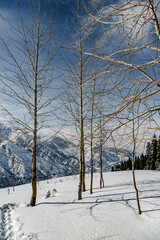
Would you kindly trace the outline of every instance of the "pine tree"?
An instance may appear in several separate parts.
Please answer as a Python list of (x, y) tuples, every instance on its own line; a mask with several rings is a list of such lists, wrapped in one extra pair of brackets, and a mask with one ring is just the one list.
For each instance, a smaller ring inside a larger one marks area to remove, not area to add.
[(123, 166), (124, 170), (128, 170), (128, 161), (124, 161), (124, 162)]
[(127, 168), (128, 170), (132, 170), (132, 161), (130, 157), (129, 158), (127, 162)]
[(123, 172), (125, 170), (124, 167), (124, 162), (121, 162), (120, 168)]
[(115, 168), (115, 171), (120, 171), (121, 169), (121, 165), (117, 164)]
[(150, 169), (151, 162), (152, 160), (151, 147), (151, 143), (149, 142), (147, 142), (146, 151), (146, 169)]
[(143, 170), (146, 166), (146, 157), (147, 156), (143, 155), (143, 152), (140, 157), (140, 169)]
[(157, 142), (156, 135), (154, 134), (151, 144), (152, 158), (151, 166), (150, 167), (151, 170), (155, 170), (155, 164), (157, 156)]
[(140, 169), (140, 160), (139, 156), (137, 157), (135, 157), (135, 169), (138, 170)]
[(151, 170), (155, 170), (156, 169), (155, 162), (156, 164), (157, 152), (157, 141), (156, 136), (154, 133), (153, 138), (151, 143), (148, 142), (147, 144), (146, 155), (147, 160), (146, 161), (147, 169)]

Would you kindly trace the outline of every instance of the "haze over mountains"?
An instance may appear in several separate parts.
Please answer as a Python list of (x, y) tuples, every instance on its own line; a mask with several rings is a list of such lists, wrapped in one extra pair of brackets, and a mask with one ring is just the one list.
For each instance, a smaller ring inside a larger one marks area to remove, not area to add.
[[(32, 168), (30, 167), (32, 163), (32, 154), (31, 149), (29, 146), (31, 140), (25, 138), (19, 133), (14, 133), (11, 128), (7, 127), (0, 123), (0, 188), (12, 186), (14, 176), (14, 184), (17, 185), (31, 182), (32, 172)], [(47, 179), (52, 178), (58, 176), (66, 176), (76, 174), (78, 174), (79, 170), (79, 151), (73, 144), (58, 136), (55, 136), (47, 141), (43, 142), (38, 145), (37, 158), (37, 171), (38, 181)], [(107, 148), (106, 144), (103, 147), (103, 171), (110, 171), (112, 166), (115, 166), (119, 161), (126, 160), (131, 154), (129, 151), (120, 149), (115, 152), (115, 149), (111, 148)], [(99, 171), (99, 147), (94, 145), (94, 172)], [(89, 173), (90, 169), (90, 154), (89, 147), (86, 151), (86, 172)]]

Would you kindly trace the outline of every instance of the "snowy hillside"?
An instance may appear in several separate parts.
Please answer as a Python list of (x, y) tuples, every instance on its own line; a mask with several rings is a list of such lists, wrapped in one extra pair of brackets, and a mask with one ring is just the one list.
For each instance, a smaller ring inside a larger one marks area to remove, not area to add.
[[(4, 187), (11, 186), (13, 181), (13, 175), (15, 185), (31, 182), (31, 178), (32, 172), (30, 167), (32, 163), (31, 154), (31, 148), (29, 147), (31, 140), (25, 139), (18, 133), (17, 134), (13, 133), (11, 129), (0, 124), (0, 188)], [(49, 140), (38, 145), (37, 160), (37, 172), (38, 180), (42, 180), (49, 179), (56, 176), (65, 176), (69, 175), (78, 174), (79, 168), (79, 162), (78, 158), (79, 152), (75, 146), (67, 141), (57, 136), (55, 136)], [(130, 155), (130, 151), (117, 150), (115, 153), (114, 149), (103, 146), (103, 171), (110, 171), (111, 167), (115, 165), (118, 161), (126, 160)], [(94, 148), (94, 172), (99, 171), (99, 149), (96, 145)], [(89, 150), (86, 150), (86, 172), (89, 172), (90, 168), (90, 154)], [(7, 139), (13, 140), (12, 142), (8, 142)], [(18, 162), (23, 164), (16, 163)]]
[[(62, 176), (74, 174), (78, 174), (78, 164), (77, 151), (73, 145), (58, 137), (53, 137), (50, 141), (42, 143), (43, 144), (38, 145), (37, 158), (37, 172), (38, 180), (42, 180), (51, 178), (55, 176)], [(32, 163), (32, 157), (31, 159), (32, 153), (30, 147), (28, 147), (28, 142), (25, 142), (25, 140), (19, 136), (14, 137), (14, 142), (18, 142), (20, 144), (10, 143), (5, 141), (1, 142), (0, 147), (0, 187), (8, 186), (12, 186), (13, 176), (14, 172), (15, 184), (19, 184), (31, 182), (32, 171), (31, 167)], [(16, 163), (18, 162), (23, 163), (23, 164)]]
[[(132, 182), (132, 175), (131, 171), (124, 172), (109, 172), (104, 174), (105, 188), (99, 189), (99, 173), (94, 174), (94, 190), (91, 196), (88, 189), (83, 195), (83, 199), (79, 202), (77, 199), (78, 176), (73, 176), (51, 179), (47, 185), (47, 181), (38, 183), (38, 192), (37, 205), (34, 207), (27, 206), (30, 200), (31, 194), (31, 184), (17, 186), (14, 193), (11, 187), (8, 195), (8, 189), (0, 189), (0, 239), (3, 240), (83, 240), (98, 240), (102, 239), (107, 240), (159, 240), (160, 212), (160, 196), (159, 192), (160, 182), (160, 176), (159, 172), (153, 171), (136, 171), (137, 185), (140, 195), (140, 202), (142, 211), (142, 215), (138, 215), (135, 192)], [(49, 189), (52, 194), (48, 199), (43, 198)], [(90, 175), (86, 176), (86, 186), (89, 187)]]

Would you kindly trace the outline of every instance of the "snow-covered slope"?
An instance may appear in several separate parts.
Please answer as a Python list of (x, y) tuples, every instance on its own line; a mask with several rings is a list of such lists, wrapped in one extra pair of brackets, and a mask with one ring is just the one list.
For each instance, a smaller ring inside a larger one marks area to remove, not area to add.
[[(37, 158), (37, 172), (38, 180), (42, 180), (51, 178), (55, 176), (62, 176), (74, 174), (78, 173), (78, 159), (76, 155), (76, 150), (73, 145), (58, 137), (53, 137), (50, 141), (42, 143), (43, 144), (38, 145)], [(18, 137), (13, 140), (20, 143), (19, 144), (11, 143), (5, 141), (1, 142), (0, 147), (0, 187), (8, 186), (12, 185), (13, 179), (14, 175), (14, 181), (16, 185), (18, 184), (27, 183), (31, 181), (32, 169), (31, 170), (32, 158), (32, 153), (30, 147), (28, 147), (28, 143), (22, 138), (18, 136)], [(24, 164), (18, 164), (22, 162)]]
[[(15, 185), (31, 182), (31, 177), (32, 173), (31, 169), (32, 159), (31, 154), (32, 156), (30, 145), (31, 141), (29, 138), (27, 139), (21, 136), (20, 133), (14, 133), (11, 129), (0, 124), (0, 188), (4, 187), (11, 186), (13, 182), (13, 176)], [(45, 141), (38, 145), (37, 158), (37, 175), (39, 180), (49, 179), (56, 176), (65, 176), (69, 175), (78, 174), (79, 170), (79, 162), (78, 158), (79, 152), (75, 146), (67, 141), (57, 136), (55, 136), (48, 141)], [(107, 171), (118, 162), (126, 159), (130, 156), (130, 152), (119, 150), (118, 149), (116, 153), (113, 148), (107, 148), (105, 145), (103, 148), (103, 170)], [(94, 149), (94, 172), (99, 171), (99, 148), (95, 146)], [(89, 150), (86, 150), (86, 172), (89, 172), (90, 168), (90, 154)], [(12, 142), (7, 141), (9, 138)]]
[[(139, 190), (140, 200), (142, 215), (138, 215), (135, 192), (132, 181), (132, 174), (130, 170), (123, 172), (112, 172), (104, 173), (105, 188), (99, 189), (99, 173), (94, 174), (94, 188), (92, 196), (89, 193), (89, 185), (90, 175), (86, 176), (86, 181), (87, 191), (83, 194), (83, 198), (80, 202), (77, 199), (78, 176), (73, 176), (51, 179), (47, 185), (47, 181), (39, 183), (38, 190), (37, 205), (34, 207), (27, 206), (30, 200), (31, 194), (31, 184), (24, 185), (16, 187), (14, 193), (11, 187), (8, 195), (8, 189), (0, 189), (0, 239), (3, 240), (76, 240), (110, 240), (156, 240), (160, 239), (159, 235), (160, 217), (160, 193), (159, 195), (160, 176), (159, 172), (153, 171), (136, 171), (137, 186)], [(49, 189), (51, 192), (54, 188), (53, 195), (46, 199), (44, 197)]]

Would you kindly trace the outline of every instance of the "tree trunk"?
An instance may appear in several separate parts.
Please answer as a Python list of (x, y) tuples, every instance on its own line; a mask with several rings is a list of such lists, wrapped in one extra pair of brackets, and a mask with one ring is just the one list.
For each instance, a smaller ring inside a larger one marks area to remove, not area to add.
[(83, 168), (82, 171), (83, 169), (82, 176), (82, 188), (83, 192), (86, 191), (85, 182), (85, 157), (84, 144), (84, 136), (83, 139), (83, 146), (82, 155), (83, 159), (82, 157), (83, 164)]
[(133, 145), (132, 160), (132, 170), (133, 182), (136, 193), (136, 198), (138, 209), (139, 214), (141, 214), (141, 211), (139, 199), (138, 189), (137, 189), (135, 177), (134, 166), (135, 152), (136, 147), (135, 138), (134, 129), (135, 131), (134, 123), (134, 119), (133, 122)]
[(132, 173), (134, 186), (136, 193), (136, 198), (138, 209), (139, 214), (141, 214), (141, 210), (140, 206), (139, 197), (138, 190), (136, 186), (135, 176), (134, 169), (134, 160), (132, 160)]
[(37, 143), (37, 76), (36, 74), (35, 81), (35, 96), (34, 105), (35, 103), (34, 108), (34, 126), (33, 141), (32, 158), (32, 195), (30, 203), (31, 206), (35, 206), (36, 202), (37, 188), (37, 176), (36, 163), (36, 159)]
[(92, 134), (93, 136), (92, 131), (92, 123), (91, 125), (91, 176), (90, 189), (90, 194), (94, 193), (93, 192), (93, 146), (92, 148), (93, 142), (93, 138)]
[(32, 157), (32, 194), (30, 204), (31, 206), (35, 206), (36, 202), (37, 190), (37, 174), (36, 163), (37, 145), (37, 90), (38, 72), (38, 67), (39, 49), (39, 44), (40, 38), (39, 34), (40, 24), (40, 1), (39, 4), (39, 16), (38, 20), (37, 35), (37, 39), (36, 54), (35, 65), (34, 86), (34, 122), (33, 139)]
[(100, 188), (104, 187), (104, 183), (103, 174), (103, 166), (102, 153), (102, 144), (100, 144)]
[(35, 206), (36, 202), (37, 190), (37, 180), (36, 165), (36, 135), (34, 132), (34, 141), (32, 153), (32, 195), (30, 203), (31, 206)]
[(35, 94), (34, 98), (35, 96), (34, 105), (35, 103), (34, 108), (34, 125), (33, 140), (32, 157), (32, 195), (30, 203), (31, 206), (35, 206), (36, 202), (37, 190), (37, 178), (36, 161), (37, 144), (37, 75), (35, 78)]
[(83, 118), (83, 70), (82, 72), (83, 66), (83, 58), (81, 38), (80, 25), (79, 23), (79, 28), (80, 46), (80, 83), (79, 81), (80, 87), (80, 168), (79, 175), (80, 173), (79, 182), (78, 199), (78, 200), (82, 199), (82, 189), (85, 190), (85, 173), (84, 150), (84, 134), (83, 123), (84, 125)]
[(92, 99), (92, 103), (91, 116), (91, 120), (90, 124), (91, 130), (90, 134), (91, 136), (90, 150), (91, 156), (91, 170), (90, 174), (91, 172), (90, 187), (90, 194), (94, 193), (93, 192), (93, 122), (94, 108), (94, 104), (95, 88), (95, 80), (94, 78), (93, 92)]
[(103, 142), (102, 137), (103, 139), (102, 132), (102, 126), (101, 115), (100, 117), (100, 188), (104, 187), (103, 172), (103, 165), (102, 150)]
[(79, 180), (78, 195), (78, 200), (81, 200), (82, 198), (82, 175), (83, 171), (82, 167), (83, 169), (82, 156), (82, 142), (80, 142), (80, 165), (79, 176)]

